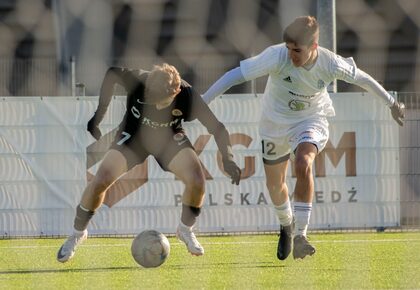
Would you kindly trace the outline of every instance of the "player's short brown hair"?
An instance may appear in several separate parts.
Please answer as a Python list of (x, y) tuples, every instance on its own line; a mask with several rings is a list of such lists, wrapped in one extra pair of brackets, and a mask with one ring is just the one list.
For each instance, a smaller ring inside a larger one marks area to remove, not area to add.
[(160, 65), (155, 65), (146, 80), (146, 90), (153, 93), (147, 95), (150, 99), (147, 101), (154, 103), (158, 102), (163, 99), (175, 93), (179, 90), (181, 82), (181, 78), (179, 72), (174, 66), (164, 63)]
[(297, 18), (290, 24), (286, 28), (283, 34), (283, 41), (287, 43), (293, 43), (296, 45), (304, 45), (309, 46), (313, 44), (318, 42), (319, 36), (319, 26), (317, 21), (315, 17), (311, 16), (302, 16)]

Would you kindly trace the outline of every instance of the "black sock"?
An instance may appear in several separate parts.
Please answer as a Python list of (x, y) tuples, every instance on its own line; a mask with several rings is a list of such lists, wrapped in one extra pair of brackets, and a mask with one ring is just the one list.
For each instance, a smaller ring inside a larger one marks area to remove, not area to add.
[(183, 224), (190, 227), (194, 225), (196, 221), (196, 219), (199, 215), (201, 211), (201, 208), (194, 207), (185, 205), (186, 204), (182, 204), (182, 209), (181, 220)]
[(85, 209), (79, 204), (77, 207), (76, 211), (76, 215), (74, 221), (74, 229), (76, 229), (78, 231), (83, 231), (88, 228), (87, 227), (89, 223), (95, 212)]

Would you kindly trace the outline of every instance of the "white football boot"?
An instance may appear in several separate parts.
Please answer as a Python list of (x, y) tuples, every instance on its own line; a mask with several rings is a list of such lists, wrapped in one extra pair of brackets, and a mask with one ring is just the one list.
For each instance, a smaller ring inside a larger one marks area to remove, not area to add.
[(68, 237), (57, 253), (57, 260), (60, 262), (64, 263), (71, 259), (74, 255), (77, 247), (85, 240), (86, 240), (88, 236), (88, 232), (89, 231), (85, 230), (80, 234), (78, 234), (74, 233)]
[(188, 250), (191, 254), (196, 256), (200, 256), (204, 254), (204, 249), (198, 241), (195, 235), (190, 227), (184, 226), (180, 224), (177, 229), (176, 235), (179, 240), (185, 243)]

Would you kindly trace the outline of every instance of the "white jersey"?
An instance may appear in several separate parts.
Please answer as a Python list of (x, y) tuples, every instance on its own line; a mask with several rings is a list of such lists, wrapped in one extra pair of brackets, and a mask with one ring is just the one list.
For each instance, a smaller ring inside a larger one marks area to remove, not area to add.
[(257, 56), (249, 58), (240, 62), (241, 72), (246, 80), (251, 80), (265, 75), (269, 75), (263, 97), (262, 105), (264, 117), (269, 119), (273, 122), (279, 124), (290, 124), (298, 122), (318, 116), (323, 117), (335, 116), (335, 112), (327, 90), (327, 86), (336, 79), (342, 80), (350, 83), (354, 83), (356, 78), (357, 68), (352, 58), (344, 58), (322, 47), (318, 47), (318, 56), (314, 65), (309, 69), (302, 67), (295, 67), (288, 56), (288, 50), (285, 43), (270, 46)]

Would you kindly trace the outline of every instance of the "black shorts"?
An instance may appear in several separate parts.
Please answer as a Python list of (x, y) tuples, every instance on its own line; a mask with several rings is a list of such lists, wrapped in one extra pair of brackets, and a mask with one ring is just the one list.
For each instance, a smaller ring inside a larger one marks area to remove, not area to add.
[(162, 169), (169, 171), (168, 166), (171, 161), (178, 152), (184, 148), (194, 148), (187, 136), (183, 133), (172, 134), (163, 138), (155, 138), (158, 140), (151, 143), (152, 138), (150, 136), (147, 138), (139, 138), (139, 136), (131, 136), (124, 131), (119, 130), (115, 136), (113, 143), (111, 145), (110, 149), (114, 149), (122, 153), (126, 159), (128, 170), (144, 162), (149, 155), (153, 156), (159, 164)]

